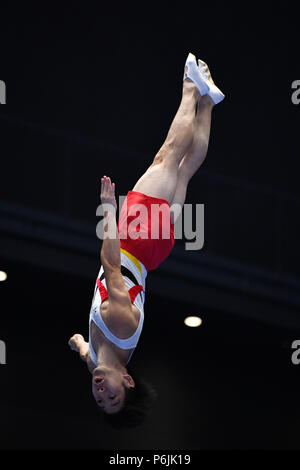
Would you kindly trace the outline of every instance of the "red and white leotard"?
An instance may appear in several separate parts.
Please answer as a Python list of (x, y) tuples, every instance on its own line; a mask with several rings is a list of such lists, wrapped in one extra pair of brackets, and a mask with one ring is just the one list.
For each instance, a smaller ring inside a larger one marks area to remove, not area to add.
[[(100, 308), (101, 304), (108, 296), (106, 283), (103, 266), (101, 266), (96, 282), (93, 301), (90, 312), (90, 320), (89, 325), (93, 321), (108, 339), (117, 346), (123, 349), (132, 349), (136, 347), (142, 330), (144, 319), (144, 312), (145, 290), (147, 272), (143, 264), (132, 255), (125, 250), (121, 248), (121, 273), (132, 302), (140, 310), (140, 318), (138, 327), (135, 333), (130, 337), (125, 339), (121, 339), (114, 335), (107, 327), (102, 318)], [(90, 355), (93, 362), (97, 365), (97, 357), (92, 344), (90, 335), (89, 341)], [(131, 357), (132, 353), (128, 359), (128, 363)]]

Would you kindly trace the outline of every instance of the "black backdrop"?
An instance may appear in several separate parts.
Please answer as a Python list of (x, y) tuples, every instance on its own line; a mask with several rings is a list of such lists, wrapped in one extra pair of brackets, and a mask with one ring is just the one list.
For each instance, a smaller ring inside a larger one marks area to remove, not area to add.
[[(300, 79), (297, 26), (297, 13), (282, 6), (280, 11), (256, 6), (205, 6), (198, 4), (162, 12), (153, 8), (138, 9), (114, 6), (111, 12), (99, 6), (47, 9), (3, 7), (1, 23), (1, 56), (0, 79), (6, 82), (7, 104), (0, 109), (1, 166), (0, 175), (0, 217), (1, 231), (0, 268), (8, 272), (8, 280), (0, 284), (0, 339), (6, 343), (7, 363), (0, 366), (1, 449), (166, 449), (299, 448), (299, 367), (291, 363), (291, 343), (300, 337), (299, 208), (300, 197), (298, 140), (300, 107), (292, 103), (292, 81)], [(205, 246), (198, 252), (185, 251), (183, 241), (178, 241), (173, 255), (148, 280), (144, 331), (131, 363), (157, 390), (158, 398), (147, 424), (130, 431), (113, 431), (102, 423), (91, 395), (89, 372), (67, 345), (68, 338), (76, 331), (88, 335), (88, 314), (99, 263), (100, 244), (95, 235), (96, 208), (99, 203), (99, 181), (102, 174), (112, 175), (118, 194), (125, 195), (149, 164), (163, 142), (180, 101), (183, 66), (189, 51), (209, 64), (214, 79), (227, 96), (214, 110), (210, 146), (206, 162), (190, 184), (187, 203), (205, 203)], [(204, 321), (200, 329), (187, 329), (182, 322), (187, 314), (199, 314)]]

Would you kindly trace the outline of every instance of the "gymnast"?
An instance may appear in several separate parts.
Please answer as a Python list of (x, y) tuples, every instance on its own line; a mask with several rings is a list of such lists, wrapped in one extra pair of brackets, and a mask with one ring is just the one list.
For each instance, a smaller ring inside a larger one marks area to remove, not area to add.
[[(165, 140), (149, 167), (136, 183), (132, 190), (128, 192), (120, 213), (118, 223), (116, 217), (115, 183), (107, 176), (101, 177), (101, 200), (104, 216), (104, 233), (101, 251), (101, 267), (96, 281), (89, 319), (89, 339), (87, 343), (81, 334), (73, 334), (68, 343), (71, 349), (79, 353), (81, 359), (86, 362), (89, 371), (92, 375), (92, 393), (97, 405), (108, 422), (116, 428), (134, 426), (141, 423), (147, 413), (148, 406), (155, 396), (154, 390), (146, 383), (138, 379), (128, 366), (131, 357), (138, 343), (144, 319), (145, 285), (147, 273), (156, 269), (170, 254), (174, 245), (174, 225), (178, 216), (171, 208), (176, 207), (182, 208), (186, 197), (188, 183), (205, 159), (209, 142), (212, 108), (224, 99), (224, 95), (214, 83), (207, 64), (189, 53), (185, 63), (183, 78), (182, 98)], [(146, 216), (139, 225), (134, 223), (137, 211), (131, 209), (144, 207)], [(151, 209), (155, 205), (161, 209), (155, 218)], [(157, 234), (153, 235), (153, 226)]]

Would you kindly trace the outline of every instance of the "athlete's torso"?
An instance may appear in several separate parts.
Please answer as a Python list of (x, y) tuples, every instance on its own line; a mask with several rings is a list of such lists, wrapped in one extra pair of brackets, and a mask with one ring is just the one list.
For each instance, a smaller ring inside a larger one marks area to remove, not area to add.
[[(97, 357), (98, 352), (101, 348), (105, 347), (116, 350), (118, 356), (123, 362), (127, 363), (133, 352), (135, 348), (127, 349), (122, 349), (113, 343), (106, 337), (98, 326), (92, 321), (90, 324), (90, 342)], [(129, 323), (128, 328), (126, 335), (120, 335), (122, 337), (130, 337), (136, 331), (139, 319)], [(115, 336), (119, 337), (119, 332), (120, 331), (110, 326), (110, 330)], [(108, 310), (108, 306), (109, 300), (103, 302), (105, 308), (102, 310)], [(105, 319), (105, 323), (109, 326), (109, 320), (108, 322), (104, 313), (103, 318)], [(92, 359), (90, 354), (91, 361), (95, 366), (95, 363)], [(140, 316), (139, 311), (138, 313), (138, 319)]]
[(123, 321), (120, 329), (117, 324), (111, 321), (113, 316), (115, 320), (115, 315), (110, 315), (111, 309), (107, 289), (103, 266), (101, 266), (96, 283), (93, 300), (90, 313), (90, 335), (89, 339), (90, 351), (90, 356), (92, 363), (97, 364), (97, 355), (99, 348), (108, 346), (115, 349), (120, 356), (128, 363), (137, 344), (142, 330), (144, 318), (145, 284), (147, 273), (145, 268), (134, 256), (122, 249), (121, 252), (121, 273), (126, 287), (131, 297), (131, 312), (129, 312), (125, 326)]

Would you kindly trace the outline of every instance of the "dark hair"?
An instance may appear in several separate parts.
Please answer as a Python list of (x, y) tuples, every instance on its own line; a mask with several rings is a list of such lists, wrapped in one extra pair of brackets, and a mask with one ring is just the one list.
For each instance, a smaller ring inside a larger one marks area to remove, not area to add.
[(110, 414), (100, 411), (105, 422), (115, 429), (119, 429), (135, 427), (142, 424), (147, 417), (150, 408), (156, 398), (157, 395), (153, 387), (135, 374), (133, 375), (131, 371), (127, 368), (128, 373), (133, 377), (135, 383), (135, 387), (125, 389), (125, 398), (123, 407), (118, 413)]

